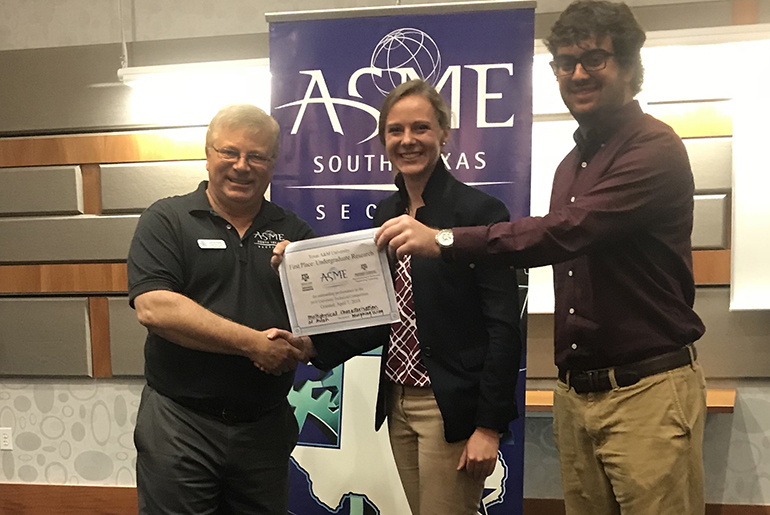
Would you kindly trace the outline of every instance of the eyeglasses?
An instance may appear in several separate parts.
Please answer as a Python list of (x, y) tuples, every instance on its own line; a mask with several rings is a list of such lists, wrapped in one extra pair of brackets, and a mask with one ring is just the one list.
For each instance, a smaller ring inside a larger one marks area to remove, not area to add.
[[(274, 158), (263, 155), (257, 152), (251, 152), (246, 154), (245, 153), (245, 158), (249, 165), (256, 167), (260, 166), (264, 166), (272, 162)], [(237, 162), (243, 154), (238, 150), (231, 148), (218, 149), (212, 145), (209, 146), (216, 151), (222, 160), (229, 162)]]
[(592, 72), (601, 70), (606, 67), (608, 58), (615, 56), (614, 54), (600, 48), (585, 51), (580, 57), (576, 57), (569, 55), (561, 54), (554, 57), (554, 60), (549, 63), (555, 75), (558, 77), (568, 76), (573, 74), (579, 62), (586, 72)]

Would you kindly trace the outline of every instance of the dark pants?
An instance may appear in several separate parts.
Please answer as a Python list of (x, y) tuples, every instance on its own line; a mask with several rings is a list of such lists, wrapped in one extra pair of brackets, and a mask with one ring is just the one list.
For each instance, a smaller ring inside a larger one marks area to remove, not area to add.
[(286, 515), (288, 510), (289, 457), (297, 441), (298, 427), (288, 402), (266, 413), (256, 422), (228, 424), (184, 407), (146, 386), (142, 394), (134, 436), (137, 453), (137, 480), (140, 515), (198, 515), (217, 514)]

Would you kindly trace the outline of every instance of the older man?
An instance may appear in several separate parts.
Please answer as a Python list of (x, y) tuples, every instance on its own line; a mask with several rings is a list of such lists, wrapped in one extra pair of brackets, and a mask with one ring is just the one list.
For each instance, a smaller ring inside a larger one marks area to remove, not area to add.
[(269, 266), (274, 245), (283, 239), (300, 240), (313, 236), (310, 227), (297, 216), (262, 198), (271, 180), (279, 139), (278, 124), (259, 108), (249, 105), (226, 106), (212, 119), (206, 137), (206, 166), (210, 176), (191, 194), (159, 200), (144, 212), (139, 222), (128, 256), (129, 298), (140, 322), (148, 328), (145, 352), (147, 385), (142, 395), (135, 431), (140, 514), (183, 514), (226, 513), (286, 515), (288, 500), (288, 459), (297, 440), (298, 426), (286, 398), (300, 352), (283, 339), (268, 339), (270, 328), (290, 328), (278, 278)]
[(580, 125), (574, 136), (577, 146), (565, 157), (555, 173), (549, 214), (490, 226), (437, 231), (404, 216), (385, 223), (377, 234), (378, 246), (389, 245), (396, 253), (439, 257), (450, 260), (493, 259), (524, 267), (554, 264), (555, 300), (555, 361), (560, 371), (554, 397), (554, 431), (560, 457), (567, 515), (679, 515), (704, 513), (702, 446), (705, 412), (705, 384), (693, 344), (704, 332), (703, 324), (692, 308), (695, 294), (690, 243), (693, 209), (693, 178), (683, 142), (669, 126), (642, 112), (634, 97), (641, 89), (643, 74), (640, 51), (646, 36), (626, 4), (600, 1), (577, 1), (561, 14), (546, 42), (564, 103)]

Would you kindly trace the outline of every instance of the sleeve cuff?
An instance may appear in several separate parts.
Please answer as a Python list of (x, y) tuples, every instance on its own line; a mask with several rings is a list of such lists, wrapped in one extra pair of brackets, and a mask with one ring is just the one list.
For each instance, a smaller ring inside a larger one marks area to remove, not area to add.
[(486, 247), (488, 230), (488, 226), (479, 226), (475, 227), (459, 227), (453, 228), (453, 234), (454, 238), (453, 247), (453, 259), (459, 261), (468, 261), (476, 259), (486, 254)]

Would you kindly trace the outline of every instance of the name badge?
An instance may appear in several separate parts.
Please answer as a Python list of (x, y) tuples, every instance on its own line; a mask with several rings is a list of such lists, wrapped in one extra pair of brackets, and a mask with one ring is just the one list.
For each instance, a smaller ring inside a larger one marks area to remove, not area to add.
[(220, 239), (198, 239), (197, 241), (200, 248), (203, 249), (225, 249), (226, 245), (225, 241)]

